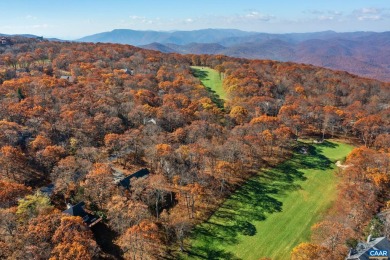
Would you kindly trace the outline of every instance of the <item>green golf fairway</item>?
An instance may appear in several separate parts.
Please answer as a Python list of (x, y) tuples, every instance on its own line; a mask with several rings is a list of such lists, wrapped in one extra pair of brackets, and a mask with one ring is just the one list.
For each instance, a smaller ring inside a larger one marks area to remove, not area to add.
[(225, 202), (213, 215), (208, 221), (199, 225), (194, 229), (190, 243), (189, 253), (183, 256), (183, 259), (232, 259), (257, 260), (263, 257), (283, 260), (290, 259), (290, 252), (299, 243), (310, 240), (310, 229), (312, 225), (320, 220), (322, 216), (332, 204), (337, 195), (337, 188), (338, 178), (334, 173), (336, 167), (335, 161), (343, 159), (353, 148), (349, 145), (337, 142), (326, 142), (310, 146), (308, 154), (296, 153), (293, 158), (272, 169), (264, 170), (248, 181), (229, 198)]
[(223, 88), (222, 83), (222, 81), (219, 73), (215, 70), (207, 67), (195, 66), (191, 66), (192, 70), (193, 70), (194, 76), (200, 79), (203, 85), (211, 91), (215, 92), (221, 99), (225, 99), (227, 98), (227, 94)]

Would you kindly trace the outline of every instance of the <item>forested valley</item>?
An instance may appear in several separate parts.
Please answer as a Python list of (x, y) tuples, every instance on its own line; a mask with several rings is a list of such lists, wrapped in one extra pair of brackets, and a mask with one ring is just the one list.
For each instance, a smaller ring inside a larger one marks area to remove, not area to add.
[[(325, 139), (334, 138), (357, 146), (343, 163), (350, 166), (339, 172), (341, 178), (337, 200), (329, 211), (327, 219), (313, 226), (312, 242), (299, 245), (292, 251), (296, 258), (311, 251), (322, 259), (341, 259), (348, 253), (348, 242), (364, 237), (376, 214), (390, 206), (390, 84), (358, 77), (347, 73), (301, 64), (235, 58), (219, 55), (190, 55), (168, 54), (117, 44), (54, 42), (13, 36), (11, 45), (0, 45), (0, 259), (177, 259), (180, 252), (187, 250), (186, 240), (194, 226), (206, 220), (231, 193), (262, 168), (273, 167), (291, 157), (300, 147), (298, 140), (312, 139), (321, 142)], [(205, 88), (190, 66), (201, 66), (215, 69), (220, 74), (227, 97), (223, 100)], [(75, 205), (85, 202), (85, 209), (100, 221), (89, 227), (82, 218), (62, 213), (70, 205)], [(141, 177), (134, 176), (126, 187), (116, 181), (142, 169), (148, 172)], [(381, 225), (382, 232), (390, 236), (390, 223)]]

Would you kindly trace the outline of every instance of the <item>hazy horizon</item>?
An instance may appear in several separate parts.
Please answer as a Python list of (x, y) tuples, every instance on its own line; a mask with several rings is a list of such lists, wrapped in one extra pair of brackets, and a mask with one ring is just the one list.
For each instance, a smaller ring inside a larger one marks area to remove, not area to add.
[(199, 0), (195, 2), (179, 2), (171, 0), (163, 1), (154, 0), (133, 2), (121, 0), (114, 0), (109, 3), (88, 0), (82, 1), (57, 1), (39, 0), (32, 2), (25, 0), (10, 1), (6, 0), (0, 2), (0, 33), (11, 34), (32, 34), (71, 40), (77, 39), (88, 35), (120, 29), (144, 30), (149, 31), (187, 31), (211, 28), (216, 29), (237, 29), (245, 31), (272, 33), (296, 33), (315, 32), (332, 30), (338, 32), (370, 31), (381, 32), (389, 30), (390, 18), (390, 2), (385, 0), (374, 0), (369, 2), (361, 0), (340, 2), (335, 0), (319, 1), (304, 1), (300, 0), (292, 2), (287, 0), (277, 0), (270, 2), (264, 2), (252, 0), (232, 1), (213, 0), (213, 1)]
[(140, 30), (129, 28), (117, 28), (107, 31), (102, 31), (94, 32), (87, 34), (74, 38), (63, 38), (58, 36), (52, 35), (44, 36), (39, 34), (35, 34), (27, 32), (23, 33), (5, 33), (0, 31), (0, 34), (11, 35), (34, 35), (39, 37), (42, 36), (45, 38), (56, 38), (62, 40), (76, 40), (80, 39), (84, 37), (98, 34), (111, 32), (117, 30), (131, 30), (135, 31), (154, 32), (168, 33), (177, 32), (193, 31), (210, 30), (239, 30), (245, 32), (261, 33), (274, 34), (296, 34), (315, 33), (319, 33), (323, 32), (332, 31), (336, 33), (346, 33), (367, 32), (382, 33), (389, 32), (390, 30), (377, 31), (373, 30), (358, 30), (344, 31), (330, 30), (332, 29), (326, 30), (299, 32), (294, 31), (288, 32), (274, 32), (254, 31), (244, 30), (232, 28), (202, 28), (190, 30), (161, 30), (146, 29), (144, 30), (140, 29)]

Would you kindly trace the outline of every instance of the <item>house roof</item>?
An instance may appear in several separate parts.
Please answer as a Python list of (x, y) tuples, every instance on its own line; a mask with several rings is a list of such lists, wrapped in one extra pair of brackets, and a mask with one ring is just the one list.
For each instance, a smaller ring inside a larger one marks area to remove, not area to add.
[(385, 250), (390, 251), (390, 244), (389, 240), (385, 237), (380, 237), (374, 239), (367, 243), (359, 243), (356, 248), (351, 250), (349, 256), (345, 259), (348, 260), (368, 260), (370, 259), (369, 252), (371, 250)]
[(64, 211), (62, 212), (72, 216), (76, 216), (81, 217), (86, 224), (91, 227), (99, 221), (101, 220), (100, 218), (93, 215), (87, 212), (86, 212), (84, 208), (85, 204), (84, 202), (79, 202), (79, 203), (71, 207)]
[(119, 181), (118, 185), (124, 187), (125, 189), (129, 189), (131, 185), (130, 183), (130, 179), (133, 178), (140, 178), (145, 176), (149, 174), (150, 173), (148, 169), (144, 168), (126, 177)]
[(72, 206), (63, 212), (73, 216), (78, 216), (82, 217), (86, 215), (87, 213), (84, 209), (85, 203), (83, 202), (79, 202), (79, 203), (73, 206)]
[(73, 81), (74, 83), (75, 78), (72, 76), (61, 76), (60, 79), (64, 79), (67, 80), (72, 83)]
[(41, 193), (46, 194), (44, 195), (50, 196), (52, 195), (55, 188), (55, 185), (52, 183), (44, 187), (40, 188)]
[(125, 69), (122, 69), (123, 72), (128, 74), (133, 75), (134, 71), (133, 69), (123, 68)]
[(11, 42), (9, 38), (5, 37), (1, 37), (0, 42), (2, 45), (7, 45), (11, 44)]

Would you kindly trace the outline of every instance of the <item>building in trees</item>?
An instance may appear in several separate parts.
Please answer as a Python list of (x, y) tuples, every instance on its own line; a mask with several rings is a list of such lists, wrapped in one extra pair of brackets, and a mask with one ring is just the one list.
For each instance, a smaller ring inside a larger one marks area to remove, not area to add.
[(76, 217), (80, 217), (83, 219), (84, 223), (91, 227), (101, 221), (101, 218), (94, 215), (84, 209), (85, 203), (83, 202), (79, 202), (79, 203), (73, 206), (71, 206), (66, 210), (62, 212)]
[(48, 185), (41, 188), (40, 187), (40, 192), (43, 194), (48, 196), (49, 198), (54, 192), (55, 186), (56, 185), (52, 183)]
[(61, 76), (60, 79), (64, 79), (71, 83), (73, 83), (75, 80), (76, 79), (72, 76)]
[(122, 71), (126, 74), (130, 75), (134, 75), (134, 69), (130, 68), (132, 69), (125, 68), (125, 69), (120, 70)]
[(369, 252), (372, 250), (383, 250), (389, 252), (390, 250), (390, 244), (389, 240), (385, 237), (381, 237), (373, 239), (372, 240), (370, 235), (366, 243), (360, 243), (355, 247), (357, 248), (350, 249), (350, 251), (346, 260), (366, 260), (371, 259)]
[(148, 169), (144, 168), (124, 178), (118, 182), (118, 186), (122, 187), (127, 190), (130, 189), (131, 184), (130, 179), (133, 178), (141, 178), (146, 176), (150, 173)]
[(6, 37), (1, 37), (0, 42), (1, 45), (11, 45), (12, 43), (10, 39)]

